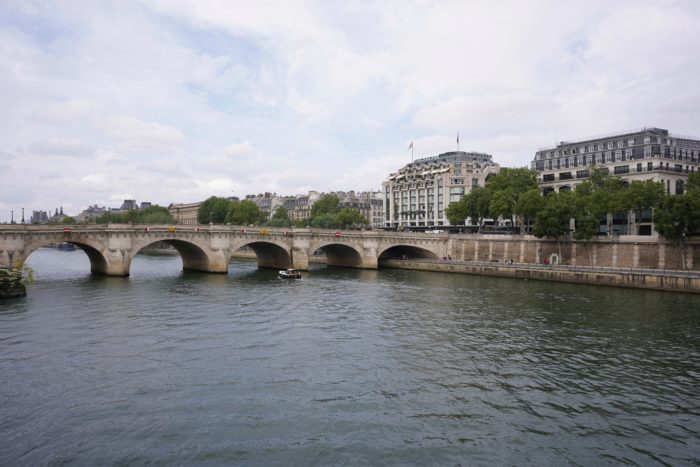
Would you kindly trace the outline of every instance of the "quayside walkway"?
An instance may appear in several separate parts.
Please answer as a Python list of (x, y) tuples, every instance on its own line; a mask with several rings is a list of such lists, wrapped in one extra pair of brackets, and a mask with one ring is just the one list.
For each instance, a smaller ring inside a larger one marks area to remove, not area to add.
[(393, 259), (381, 261), (381, 267), (457, 273), (501, 277), (587, 284), (692, 293), (700, 293), (700, 271), (670, 270), (562, 265), (485, 261), (445, 260), (399, 260)]

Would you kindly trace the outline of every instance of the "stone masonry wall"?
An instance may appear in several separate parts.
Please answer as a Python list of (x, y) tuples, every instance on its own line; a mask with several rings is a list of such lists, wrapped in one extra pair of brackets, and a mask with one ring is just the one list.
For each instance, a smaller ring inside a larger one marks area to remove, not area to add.
[[(545, 259), (551, 263), (584, 266), (623, 268), (664, 269), (683, 270), (681, 251), (678, 245), (647, 237), (616, 237), (612, 239), (603, 238), (592, 241), (563, 241), (558, 244), (555, 240), (541, 239), (529, 236), (465, 235), (453, 235), (450, 239), (448, 253), (453, 259), (499, 262), (507, 262), (511, 260), (520, 263), (543, 263)], [(686, 250), (686, 270), (700, 270), (700, 239), (689, 241)]]

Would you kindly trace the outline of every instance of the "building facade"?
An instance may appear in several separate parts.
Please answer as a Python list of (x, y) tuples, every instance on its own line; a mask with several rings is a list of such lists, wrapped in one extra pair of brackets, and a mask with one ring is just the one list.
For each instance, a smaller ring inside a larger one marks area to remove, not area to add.
[(445, 208), (452, 202), (458, 201), (475, 187), (485, 187), (488, 176), (499, 172), (500, 166), (493, 161), (491, 155), (482, 153), (458, 151), (445, 153), (436, 156), (419, 159), (403, 167), (397, 172), (390, 175), (383, 183), (384, 209), (384, 228), (447, 226), (449, 222), (445, 216)]
[(194, 225), (198, 223), (197, 218), (198, 211), (203, 202), (195, 202), (197, 203), (179, 204), (169, 204), (168, 210), (178, 224)]
[(668, 130), (657, 128), (644, 128), (642, 129), (572, 142), (561, 142), (552, 148), (539, 149), (530, 167), (539, 173), (539, 181), (543, 193), (572, 190), (577, 184), (588, 178), (592, 167), (607, 169), (610, 174), (617, 176), (626, 181), (651, 179), (662, 183), (668, 194), (684, 194), (688, 174), (697, 171), (700, 166), (700, 140), (690, 137), (670, 134)]

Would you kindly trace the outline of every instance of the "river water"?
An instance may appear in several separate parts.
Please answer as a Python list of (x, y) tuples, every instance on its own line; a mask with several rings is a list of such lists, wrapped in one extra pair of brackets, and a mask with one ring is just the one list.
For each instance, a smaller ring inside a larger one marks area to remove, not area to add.
[(275, 271), (259, 270), (253, 262), (231, 262), (229, 276), (182, 272), (178, 256), (136, 256), (129, 279), (92, 276), (84, 253), (41, 249), (28, 259), (36, 277), (25, 298), (0, 301), (0, 465), (78, 464), (85, 465), (179, 464), (183, 465), (700, 465), (700, 298), (692, 295), (402, 270), (369, 271), (318, 267), (299, 281), (278, 281)]

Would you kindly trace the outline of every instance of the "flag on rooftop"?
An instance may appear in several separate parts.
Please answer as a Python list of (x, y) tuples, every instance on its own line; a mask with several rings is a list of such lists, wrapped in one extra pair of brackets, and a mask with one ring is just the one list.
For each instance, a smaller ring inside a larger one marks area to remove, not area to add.
[(413, 142), (412, 140), (408, 148), (408, 149), (412, 149), (413, 147)]

